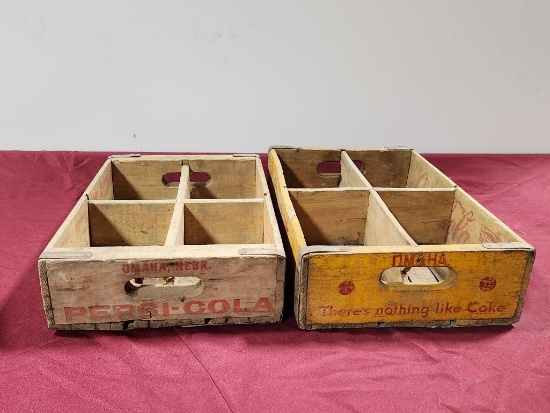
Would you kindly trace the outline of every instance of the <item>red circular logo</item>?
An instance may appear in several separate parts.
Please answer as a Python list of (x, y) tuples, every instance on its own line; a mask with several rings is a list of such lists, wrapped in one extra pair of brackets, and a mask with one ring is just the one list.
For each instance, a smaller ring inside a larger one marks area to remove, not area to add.
[(493, 290), (496, 286), (497, 283), (494, 277), (485, 277), (480, 281), (479, 286), (480, 290), (484, 291), (488, 291)]
[(343, 295), (348, 295), (352, 293), (354, 291), (355, 287), (354, 283), (351, 281), (342, 281), (338, 286), (338, 292)]

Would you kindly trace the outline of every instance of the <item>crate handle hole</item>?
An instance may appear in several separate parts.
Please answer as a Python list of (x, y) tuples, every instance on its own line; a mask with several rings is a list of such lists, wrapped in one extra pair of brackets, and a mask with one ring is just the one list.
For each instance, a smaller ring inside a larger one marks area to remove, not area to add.
[(408, 267), (391, 267), (384, 270), (381, 274), (380, 280), (383, 285), (388, 286), (408, 288), (417, 286), (426, 287), (450, 287), (456, 282), (457, 274), (452, 268), (444, 266), (436, 266), (432, 267), (424, 266), (412, 266)]
[(205, 172), (194, 171), (190, 171), (189, 176), (189, 180), (191, 185), (198, 186), (207, 186), (210, 184), (211, 180), (211, 176), (209, 173)]
[[(319, 163), (317, 167), (317, 171), (319, 175), (326, 177), (332, 177), (336, 175), (341, 175), (341, 161), (324, 161)], [(363, 162), (360, 160), (354, 160), (353, 162), (358, 169), (362, 171)]]
[(170, 187), (178, 187), (181, 177), (181, 172), (171, 172), (164, 174), (162, 177), (162, 182), (165, 186)]
[(134, 278), (127, 281), (124, 286), (125, 293), (129, 296), (140, 298), (178, 297), (192, 297), (200, 295), (203, 291), (204, 287), (202, 280), (200, 278), (192, 276), (187, 276), (183, 277), (158, 277)]

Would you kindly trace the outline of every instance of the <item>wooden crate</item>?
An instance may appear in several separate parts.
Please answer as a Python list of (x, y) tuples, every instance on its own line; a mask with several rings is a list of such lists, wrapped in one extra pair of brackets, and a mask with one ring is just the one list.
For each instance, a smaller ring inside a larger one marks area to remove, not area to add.
[(144, 327), (191, 326), (210, 324), (234, 324), (279, 322), (282, 316), (285, 264), (284, 250), (260, 159), (256, 156), (181, 155), (164, 156), (110, 157), (100, 170), (39, 258), (39, 270), (43, 301), (49, 327), (56, 329), (104, 330), (120, 330)]
[(535, 255), (534, 249), (414, 150), (403, 148), (376, 150), (354, 150), (275, 147), (269, 151), (269, 171), (295, 263), (295, 313), (299, 327), (309, 329), (348, 327), (415, 326), (470, 326), (514, 323), (519, 319)]

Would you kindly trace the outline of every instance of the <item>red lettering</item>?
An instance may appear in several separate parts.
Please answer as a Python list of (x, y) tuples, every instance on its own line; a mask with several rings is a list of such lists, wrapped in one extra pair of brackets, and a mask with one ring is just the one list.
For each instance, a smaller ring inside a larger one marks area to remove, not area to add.
[(175, 270), (178, 271), (183, 271), (183, 262), (179, 261), (180, 262), (176, 262), (175, 266)]
[(147, 263), (143, 263), (142, 266), (141, 270), (144, 272), (149, 272), (149, 264)]
[(156, 272), (158, 271), (157, 267), (157, 263), (149, 263), (149, 271), (152, 272)]
[(169, 311), (169, 307), (168, 303), (164, 302), (163, 304), (162, 302), (162, 315), (164, 316), (168, 316), (170, 314)]
[[(224, 300), (212, 300), (208, 305), (208, 309), (210, 312), (217, 313), (221, 313), (229, 311), (230, 307), (230, 303), (228, 301)], [(221, 303), (221, 308), (217, 308), (217, 304), (218, 304)]]
[(441, 266), (445, 266), (447, 265), (446, 258), (445, 254), (443, 253), (444, 254), (440, 254), (439, 257), (438, 265)]
[(125, 273), (129, 273), (130, 271), (130, 265), (126, 263), (122, 265), (122, 271)]
[(203, 261), (202, 260), (200, 269), (202, 270), (206, 270), (208, 269), (207, 266), (207, 261)]
[(397, 266), (401, 266), (402, 258), (402, 256), (400, 255), (394, 255), (393, 257), (393, 261), (392, 266), (396, 267)]
[(267, 298), (260, 298), (252, 310), (253, 312), (260, 311), (273, 311), (273, 306), (269, 299)]
[(134, 305), (125, 304), (123, 305), (113, 305), (113, 309), (114, 317), (117, 319), (121, 319), (134, 314)]
[(95, 321), (103, 321), (107, 319), (110, 319), (110, 315), (108, 312), (110, 308), (109, 306), (91, 306), (90, 308), (89, 306), (90, 316), (90, 320)]
[(415, 256), (413, 255), (405, 255), (404, 258), (404, 266), (408, 267), (416, 265), (415, 264)]
[(165, 263), (160, 263), (159, 270), (159, 272), (162, 271), (166, 272), (166, 267)]
[(195, 261), (194, 262), (193, 260), (192, 265), (193, 270), (198, 270), (199, 268), (199, 262)]
[(241, 300), (239, 299), (233, 299), (233, 310), (235, 313), (242, 312), (248, 312), (251, 310), (248, 308), (241, 308)]
[(436, 260), (437, 256), (437, 254), (436, 253), (433, 257), (431, 253), (428, 253), (428, 255), (427, 264), (430, 265), (430, 264), (435, 266), (437, 262)]
[(66, 307), (64, 308), (65, 312), (65, 318), (67, 322), (71, 322), (73, 321), (75, 317), (85, 316), (87, 312), (86, 308), (82, 307)]
[(156, 304), (154, 303), (144, 303), (138, 306), (138, 316), (141, 318), (150, 318), (154, 317), (158, 315), (158, 308)]
[[(193, 314), (199, 314), (204, 313), (205, 309), (205, 305), (203, 302), (199, 301), (189, 301), (184, 304), (183, 308), (186, 313)], [(195, 309), (191, 307), (199, 307)]]
[(191, 270), (191, 263), (188, 261), (186, 261), (185, 264), (185, 270), (187, 271)]
[(140, 272), (140, 265), (138, 264), (131, 264), (131, 271), (132, 273), (136, 273)]

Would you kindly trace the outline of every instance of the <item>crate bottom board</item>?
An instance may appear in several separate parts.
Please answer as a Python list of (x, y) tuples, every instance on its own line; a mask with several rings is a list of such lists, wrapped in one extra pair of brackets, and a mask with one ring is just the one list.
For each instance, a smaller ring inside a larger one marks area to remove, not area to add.
[(268, 316), (264, 317), (235, 317), (213, 318), (191, 319), (169, 320), (129, 320), (122, 322), (88, 323), (70, 324), (55, 324), (48, 326), (51, 329), (66, 331), (91, 331), (95, 330), (108, 331), (122, 331), (145, 328), (189, 327), (194, 327), (212, 325), (238, 325), (253, 324), (276, 323), (281, 322), (282, 316)]
[(509, 326), (518, 321), (517, 317), (506, 319), (486, 319), (464, 320), (443, 320), (421, 321), (386, 322), (358, 323), (336, 324), (318, 324), (306, 325), (301, 328), (308, 330), (326, 330), (333, 329), (350, 328), (354, 329), (359, 328), (386, 328), (393, 327), (397, 328), (404, 327), (435, 328), (448, 328), (467, 327), (490, 326)]

